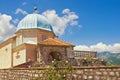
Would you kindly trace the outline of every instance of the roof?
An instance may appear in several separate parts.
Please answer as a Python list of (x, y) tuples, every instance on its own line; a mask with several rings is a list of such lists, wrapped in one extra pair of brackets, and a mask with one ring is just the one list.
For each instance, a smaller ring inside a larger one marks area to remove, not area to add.
[(46, 45), (61, 46), (75, 46), (73, 44), (60, 40), (56, 38), (49, 38), (45, 40), (39, 43), (39, 44)]
[(1, 43), (0, 44), (0, 48), (1, 48), (6, 45), (13, 42), (16, 37), (15, 35), (13, 36)]
[(29, 14), (22, 19), (19, 23), (17, 29), (17, 31), (24, 29), (37, 29), (35, 28), (40, 29), (51, 31), (53, 32), (52, 26), (51, 25), (45, 17), (39, 14), (35, 13), (31, 14)]

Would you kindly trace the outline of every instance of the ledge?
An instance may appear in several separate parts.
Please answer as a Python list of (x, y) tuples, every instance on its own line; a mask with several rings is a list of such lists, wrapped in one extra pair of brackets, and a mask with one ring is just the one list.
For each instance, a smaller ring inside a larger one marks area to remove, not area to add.
[[(120, 69), (120, 66), (79, 66), (81, 67), (77, 66), (73, 66), (73, 70), (86, 69)], [(1, 70), (44, 70), (48, 68), (42, 67), (32, 67), (30, 68), (14, 68), (4, 69), (0, 69)], [(64, 68), (58, 68), (61, 69), (66, 69)]]

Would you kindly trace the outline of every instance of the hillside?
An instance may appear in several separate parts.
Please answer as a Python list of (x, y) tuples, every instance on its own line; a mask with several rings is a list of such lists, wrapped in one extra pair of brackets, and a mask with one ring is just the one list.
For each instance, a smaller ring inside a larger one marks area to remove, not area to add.
[(103, 58), (108, 62), (106, 63), (111, 63), (116, 65), (120, 65), (120, 53), (116, 53), (106, 52), (99, 52), (98, 54), (97, 52), (97, 57), (102, 58)]

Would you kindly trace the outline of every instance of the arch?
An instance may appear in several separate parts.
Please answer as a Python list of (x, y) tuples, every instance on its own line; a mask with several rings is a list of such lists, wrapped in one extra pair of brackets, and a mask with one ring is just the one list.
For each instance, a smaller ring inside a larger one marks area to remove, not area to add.
[(54, 59), (59, 61), (62, 60), (62, 56), (63, 56), (60, 52), (54, 51), (53, 51), (49, 53), (48, 56), (48, 61), (47, 59), (48, 63), (51, 63)]

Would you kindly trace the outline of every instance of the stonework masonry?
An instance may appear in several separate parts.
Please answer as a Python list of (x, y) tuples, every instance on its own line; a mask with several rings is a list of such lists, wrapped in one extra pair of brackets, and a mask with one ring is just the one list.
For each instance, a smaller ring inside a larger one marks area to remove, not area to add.
[[(103, 66), (99, 67), (93, 66), (91, 67), (73, 67), (73, 71), (67, 75), (67, 77), (68, 79), (66, 80), (120, 80), (120, 67), (101, 67)], [(46, 80), (45, 77), (45, 75), (43, 73), (45, 69), (46, 68), (15, 68), (11, 69), (1, 69), (0, 72), (0, 80), (36, 80), (34, 79), (38, 77), (41, 78), (41, 80)]]

